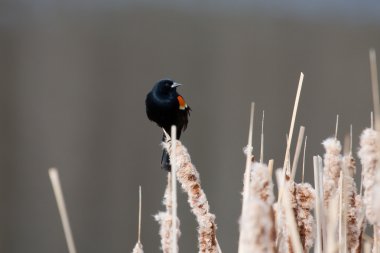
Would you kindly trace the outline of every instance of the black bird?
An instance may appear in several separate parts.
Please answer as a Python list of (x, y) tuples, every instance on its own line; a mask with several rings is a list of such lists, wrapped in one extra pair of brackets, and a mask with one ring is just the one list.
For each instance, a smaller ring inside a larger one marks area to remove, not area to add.
[[(152, 89), (147, 95), (145, 102), (146, 106), (146, 112), (149, 120), (156, 122), (158, 126), (164, 129), (170, 135), (172, 125), (175, 125), (177, 129), (177, 139), (179, 139), (183, 131), (187, 128), (188, 120), (191, 108), (186, 103), (183, 97), (177, 93), (177, 87), (181, 85), (169, 79), (165, 79), (157, 82)], [(164, 150), (162, 155), (161, 168), (170, 171), (171, 169), (168, 153)], [(165, 134), (163, 134), (163, 141), (165, 138)]]

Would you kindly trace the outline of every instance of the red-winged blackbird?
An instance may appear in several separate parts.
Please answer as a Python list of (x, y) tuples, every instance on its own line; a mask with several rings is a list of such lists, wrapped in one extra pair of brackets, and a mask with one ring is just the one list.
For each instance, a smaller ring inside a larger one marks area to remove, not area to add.
[[(176, 88), (181, 85), (169, 79), (165, 79), (157, 82), (149, 93), (148, 93), (145, 101), (146, 105), (146, 112), (149, 119), (155, 122), (169, 134), (170, 134), (172, 125), (177, 126), (177, 139), (181, 137), (181, 132), (187, 128), (188, 120), (191, 108), (186, 103), (183, 97), (177, 93)], [(169, 172), (171, 169), (168, 153), (164, 149), (162, 156), (161, 167)], [(162, 140), (166, 139), (164, 133)]]

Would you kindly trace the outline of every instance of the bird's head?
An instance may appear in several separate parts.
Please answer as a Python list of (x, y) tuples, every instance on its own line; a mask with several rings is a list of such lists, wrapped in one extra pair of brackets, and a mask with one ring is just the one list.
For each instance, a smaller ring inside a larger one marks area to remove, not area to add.
[(162, 93), (168, 94), (172, 92), (176, 92), (176, 88), (179, 86), (181, 86), (181, 84), (175, 82), (175, 81), (168, 79), (164, 79), (159, 81), (158, 81), (155, 86), (158, 91)]

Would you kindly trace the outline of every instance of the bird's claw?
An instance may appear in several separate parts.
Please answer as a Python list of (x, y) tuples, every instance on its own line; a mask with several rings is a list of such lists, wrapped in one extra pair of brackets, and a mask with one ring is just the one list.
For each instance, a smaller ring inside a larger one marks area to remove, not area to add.
[(164, 128), (161, 129), (163, 130), (165, 137), (165, 141), (167, 141), (167, 142), (171, 140), (171, 139), (170, 135), (166, 132)]

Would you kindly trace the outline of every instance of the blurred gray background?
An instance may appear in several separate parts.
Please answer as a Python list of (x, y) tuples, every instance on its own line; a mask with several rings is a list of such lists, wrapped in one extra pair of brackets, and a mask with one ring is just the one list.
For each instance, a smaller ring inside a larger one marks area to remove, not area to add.
[[(254, 154), (259, 155), (261, 111), (265, 110), (265, 160), (275, 158), (275, 168), (282, 165), (285, 149), (285, 136), (288, 130), (300, 71), (305, 73), (293, 144), (300, 125), (305, 125), (308, 138), (307, 163), (307, 181), (312, 181), (312, 155), (324, 153), (320, 143), (334, 132), (336, 114), (340, 114), (339, 139), (343, 138), (353, 123), (355, 151), (361, 130), (370, 124), (370, 112), (372, 108), (368, 58), (368, 48), (373, 47), (380, 51), (380, 3), (375, 1), (282, 1), (277, 3), (242, 1), (93, 1), (1, 0), (0, 6), (0, 252), (67, 253), (63, 232), (47, 171), (52, 165), (59, 170), (78, 252), (131, 252), (137, 238), (138, 185), (143, 185), (143, 216), (142, 241), (146, 252), (159, 252), (158, 226), (152, 217), (162, 208), (161, 202), (166, 182), (166, 172), (160, 170), (161, 146), (161, 130), (146, 119), (144, 100), (147, 93), (158, 79), (170, 77), (184, 84), (179, 90), (193, 109), (188, 130), (182, 136), (200, 173), (202, 182), (218, 225), (218, 238), (224, 252), (236, 252), (238, 239), (238, 221), (241, 205), (242, 180), (245, 160), (242, 150), (247, 141), (250, 101), (256, 101), (256, 117), (254, 133)], [(196, 224), (187, 204), (187, 195), (179, 193), (179, 212), (181, 223), (180, 253), (197, 252)]]

